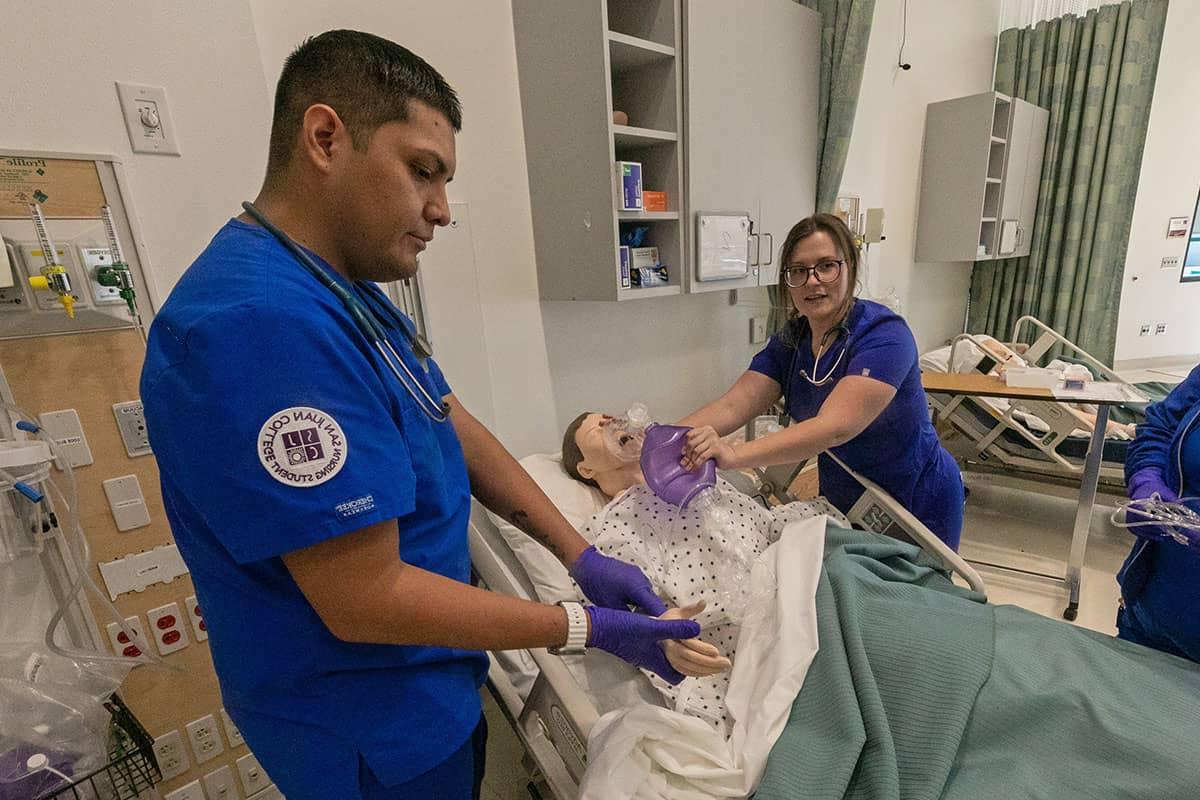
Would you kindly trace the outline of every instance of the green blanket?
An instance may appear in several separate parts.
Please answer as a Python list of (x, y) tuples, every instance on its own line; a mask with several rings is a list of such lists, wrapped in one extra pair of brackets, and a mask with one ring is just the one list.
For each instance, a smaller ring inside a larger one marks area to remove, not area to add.
[(768, 762), (757, 800), (836, 798), (1148, 798), (1200, 798), (1200, 666), (1013, 607), (985, 605), (977, 594), (955, 586), (914, 547), (893, 539), (829, 528), (817, 602), (820, 648)]

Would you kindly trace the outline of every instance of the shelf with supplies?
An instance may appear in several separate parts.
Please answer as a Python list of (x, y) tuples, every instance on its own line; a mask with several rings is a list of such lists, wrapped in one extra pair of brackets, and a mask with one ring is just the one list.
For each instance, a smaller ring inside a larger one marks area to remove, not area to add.
[(678, 134), (674, 132), (613, 124), (613, 137), (614, 145), (618, 147), (630, 147), (656, 145), (667, 143), (674, 143), (678, 141)]

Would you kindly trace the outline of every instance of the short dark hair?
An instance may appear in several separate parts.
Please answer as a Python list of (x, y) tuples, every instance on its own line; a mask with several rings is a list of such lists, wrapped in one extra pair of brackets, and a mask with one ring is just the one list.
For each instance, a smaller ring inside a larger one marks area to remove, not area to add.
[(407, 120), (409, 101), (418, 99), (445, 115), (456, 132), (462, 128), (461, 108), (456, 92), (434, 68), (421, 58), (401, 45), (373, 34), (349, 30), (331, 30), (305, 40), (286, 60), (276, 88), (267, 175), (276, 176), (289, 164), (305, 111), (314, 104), (326, 104), (335, 110), (347, 128), (355, 149), (364, 151), (376, 128), (387, 122)]
[(581, 425), (589, 415), (596, 412), (585, 411), (577, 417), (569, 424), (564, 433), (562, 447), (562, 464), (568, 475), (576, 480), (598, 489), (600, 488), (597, 482), (593, 479), (583, 477), (578, 470), (578, 465), (584, 460), (582, 452), (576, 440), (576, 436)]

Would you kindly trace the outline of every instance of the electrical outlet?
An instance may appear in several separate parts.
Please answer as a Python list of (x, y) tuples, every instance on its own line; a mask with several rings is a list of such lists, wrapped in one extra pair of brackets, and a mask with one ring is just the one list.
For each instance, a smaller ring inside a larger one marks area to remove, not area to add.
[(225, 765), (214, 771), (207, 773), (203, 778), (203, 784), (208, 800), (240, 800), (241, 795), (236, 786), (232, 771), (229, 765)]
[(1151, 324), (1144, 324), (1140, 326), (1139, 332), (1139, 336), (1146, 336), (1150, 335), (1152, 328)]
[(140, 399), (116, 403), (112, 406), (120, 434), (128, 456), (132, 458), (152, 453), (152, 451), (146, 426), (143, 405)]
[(155, 738), (153, 746), (154, 753), (164, 780), (168, 780), (187, 772), (190, 767), (190, 763), (184, 749), (182, 739), (178, 730), (172, 730)]
[(204, 621), (202, 611), (195, 595), (185, 598), (185, 604), (191, 623), (193, 631), (197, 641), (203, 641), (208, 638), (206, 622)]
[(1161, 335), (1166, 333), (1167, 327), (1167, 323), (1157, 323), (1155, 327), (1155, 335)]
[[(83, 431), (77, 411), (73, 408), (63, 410), (40, 413), (38, 419), (47, 436), (54, 442), (58, 450), (72, 468), (93, 464), (94, 460)], [(57, 458), (55, 462), (60, 471), (64, 466)]]
[(102, 485), (118, 531), (123, 532), (150, 525), (151, 521), (138, 478), (132, 474), (103, 481)]
[(207, 800), (199, 780), (195, 780), (182, 787), (165, 795), (163, 800)]
[(190, 642), (182, 624), (181, 612), (177, 603), (170, 603), (148, 611), (147, 616), (150, 628), (161, 655), (166, 655), (186, 647)]
[(272, 783), (253, 754), (247, 754), (237, 759), (236, 764), (244, 791), (248, 796), (266, 788)]
[(209, 714), (186, 724), (186, 729), (197, 764), (207, 761), (223, 752), (224, 747), (217, 728), (217, 724), (213, 715)]
[(244, 744), (244, 740), (239, 730), (225, 709), (221, 708), (219, 712), (222, 719), (226, 737), (228, 740), (231, 748)]
[(137, 615), (124, 619), (125, 627), (134, 633), (134, 637), (132, 641), (116, 622), (108, 623), (107, 630), (113, 649), (116, 654), (132, 658), (140, 658), (144, 652), (148, 652), (143, 628)]
[(764, 316), (750, 318), (750, 343), (755, 344), (765, 342), (767, 337), (766, 330), (767, 318)]
[(1179, 257), (1175, 256), (1170, 256), (1161, 258), (1160, 268), (1165, 270), (1169, 269), (1173, 270), (1179, 268)]

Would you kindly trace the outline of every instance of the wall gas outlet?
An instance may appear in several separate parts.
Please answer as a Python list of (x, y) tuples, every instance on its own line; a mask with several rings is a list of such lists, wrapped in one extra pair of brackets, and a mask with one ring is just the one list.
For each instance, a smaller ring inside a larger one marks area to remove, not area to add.
[(91, 293), (96, 305), (116, 305), (126, 302), (120, 297), (120, 288), (102, 286), (97, 279), (98, 270), (102, 267), (111, 266), (112, 258), (109, 248), (101, 246), (80, 245), (77, 249), (82, 268), (88, 279)]
[[(55, 443), (62, 456), (72, 468), (93, 464), (93, 457), (83, 431), (77, 411), (73, 408), (63, 410), (40, 413), (38, 419), (40, 425)], [(65, 468), (56, 458), (56, 466), (60, 469)]]
[(221, 708), (219, 712), (224, 726), (226, 737), (228, 740), (231, 748), (244, 744), (244, 740), (239, 730), (224, 708)]
[(236, 764), (244, 791), (247, 795), (251, 795), (255, 792), (264, 789), (272, 783), (253, 754), (247, 754), (237, 759)]
[(203, 641), (208, 638), (207, 627), (203, 617), (202, 610), (199, 605), (197, 598), (193, 595), (185, 598), (185, 606), (188, 612), (194, 634), (197, 641)]
[(209, 714), (201, 718), (194, 720), (186, 725), (186, 729), (197, 764), (207, 761), (224, 752), (224, 747), (217, 727), (217, 723), (213, 715)]
[(184, 786), (165, 795), (163, 800), (207, 800), (199, 780), (194, 780)]
[(134, 633), (134, 637), (132, 641), (116, 622), (108, 623), (107, 631), (115, 654), (137, 659), (142, 656), (144, 652), (148, 651), (143, 627), (138, 616), (133, 616), (124, 619), (125, 627)]
[(234, 776), (230, 767), (226, 765), (203, 776), (203, 784), (208, 800), (240, 800), (241, 796), (236, 787)]
[(104, 480), (102, 485), (118, 530), (122, 532), (146, 526), (151, 522), (145, 500), (136, 474)]
[(178, 730), (172, 730), (154, 739), (153, 749), (164, 780), (168, 780), (184, 773), (190, 768), (190, 762), (184, 748), (181, 735)]
[(1139, 332), (1139, 336), (1146, 336), (1150, 335), (1152, 328), (1151, 324), (1144, 324), (1140, 326)]
[(3, 245), (0, 249), (0, 310), (28, 310), (29, 306), (25, 299), (22, 285), (17, 268), (17, 255), (13, 246), (7, 241), (0, 239)]
[(1161, 258), (1160, 268), (1165, 270), (1169, 269), (1171, 270), (1178, 269), (1179, 265), (1179, 257), (1171, 256)]
[(170, 603), (148, 611), (147, 616), (151, 633), (155, 640), (161, 655), (167, 655), (188, 646), (189, 639), (184, 628), (180, 610), (177, 603)]
[[(71, 282), (71, 293), (77, 307), (87, 307), (89, 303), (88, 293), (82, 286), (77, 265), (72, 251), (60, 244), (55, 244), (56, 255), (55, 262), (64, 267)], [(39, 277), (45, 262), (40, 243), (19, 243), (18, 247), (25, 269), (27, 277)], [(54, 291), (32, 290), (36, 307), (41, 310), (62, 313), (62, 308)]]
[(117, 403), (112, 406), (115, 417), (127, 454), (131, 457), (146, 455), (152, 452), (145, 421), (143, 406), (141, 400), (135, 400)]
[(1157, 323), (1155, 326), (1155, 335), (1161, 335), (1166, 333), (1167, 327), (1167, 323)]

